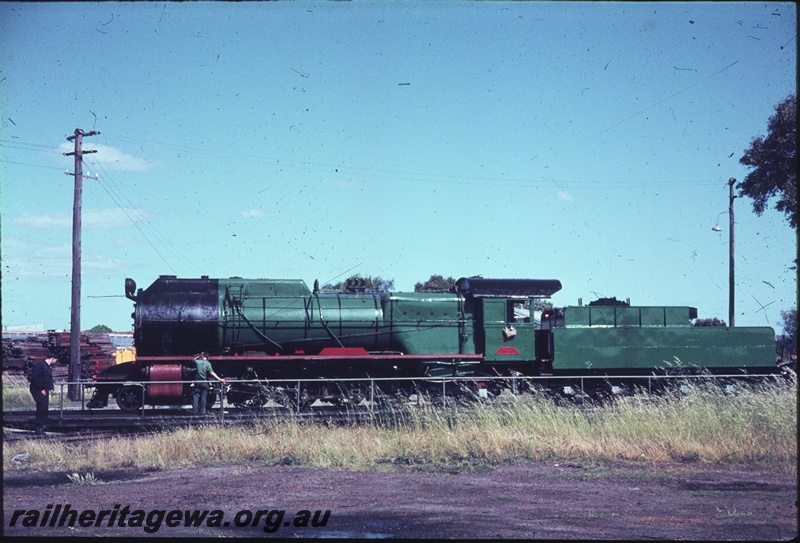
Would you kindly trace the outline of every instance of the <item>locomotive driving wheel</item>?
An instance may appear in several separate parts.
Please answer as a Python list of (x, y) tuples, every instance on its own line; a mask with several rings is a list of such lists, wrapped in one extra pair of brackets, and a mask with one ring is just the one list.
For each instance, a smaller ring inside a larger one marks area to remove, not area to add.
[(234, 387), (233, 385), (227, 395), (228, 401), (237, 407), (249, 409), (272, 408), (287, 408), (289, 403), (283, 388), (270, 386), (270, 385), (259, 383), (237, 383)]
[(137, 385), (129, 385), (121, 388), (118, 392), (116, 397), (116, 401), (119, 407), (124, 411), (136, 411), (142, 408), (142, 387)]

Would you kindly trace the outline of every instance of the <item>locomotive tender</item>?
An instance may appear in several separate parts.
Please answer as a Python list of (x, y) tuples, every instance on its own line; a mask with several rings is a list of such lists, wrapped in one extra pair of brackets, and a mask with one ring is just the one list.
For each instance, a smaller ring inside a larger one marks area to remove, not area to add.
[[(309, 289), (303, 280), (181, 278), (163, 275), (146, 289), (137, 289), (133, 279), (125, 279), (126, 296), (136, 303), (133, 316), (136, 362), (118, 364), (96, 375), (95, 393), (89, 407), (104, 407), (112, 395), (122, 409), (137, 410), (144, 402), (153, 405), (182, 405), (188, 402), (190, 387), (181, 381), (191, 380), (194, 354), (206, 351), (217, 373), (233, 381), (227, 398), (243, 405), (262, 404), (284, 389), (267, 385), (271, 380), (467, 376), (643, 376), (666, 372), (695, 372), (764, 374), (775, 373), (775, 335), (771, 327), (691, 327), (691, 320), (697, 317), (696, 308), (664, 306), (570, 306), (536, 315), (533, 302), (551, 296), (562, 288), (559, 280), (460, 278), (449, 293), (369, 293), (327, 293)], [(262, 386), (235, 380), (262, 379)], [(316, 389), (317, 398), (330, 394), (321, 386)]]

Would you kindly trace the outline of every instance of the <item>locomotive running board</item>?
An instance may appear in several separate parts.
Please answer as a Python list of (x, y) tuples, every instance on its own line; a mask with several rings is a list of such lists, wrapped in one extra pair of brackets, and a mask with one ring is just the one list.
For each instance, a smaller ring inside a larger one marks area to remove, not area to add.
[[(209, 356), (208, 361), (213, 362), (303, 362), (326, 361), (402, 361), (433, 362), (440, 363), (450, 361), (454, 362), (471, 363), (479, 362), (484, 359), (483, 355), (477, 354), (456, 354), (450, 353), (415, 355), (371, 353), (358, 349), (344, 349), (348, 351), (360, 351), (356, 353), (344, 353), (337, 349), (327, 349), (318, 355), (297, 354), (291, 355), (269, 355), (265, 354), (257, 355), (253, 354), (226, 356)], [(138, 356), (133, 364), (151, 364), (189, 362), (195, 360), (195, 356)]]

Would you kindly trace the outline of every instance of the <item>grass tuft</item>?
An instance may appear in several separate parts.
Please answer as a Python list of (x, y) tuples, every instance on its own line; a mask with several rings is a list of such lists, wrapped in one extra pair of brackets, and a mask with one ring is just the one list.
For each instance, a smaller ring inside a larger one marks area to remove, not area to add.
[(71, 484), (75, 486), (79, 486), (94, 485), (100, 484), (100, 482), (95, 476), (93, 472), (89, 472), (84, 475), (80, 475), (78, 472), (67, 475), (67, 476)]

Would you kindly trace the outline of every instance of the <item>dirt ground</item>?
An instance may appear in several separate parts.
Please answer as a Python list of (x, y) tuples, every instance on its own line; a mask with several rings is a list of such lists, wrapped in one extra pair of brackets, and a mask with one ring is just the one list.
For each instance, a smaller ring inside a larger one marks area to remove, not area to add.
[[(390, 472), (354, 472), (280, 466), (270, 467), (236, 465), (212, 468), (141, 473), (95, 473), (100, 485), (70, 485), (66, 474), (39, 474), (16, 470), (4, 474), (4, 535), (37, 536), (214, 537), (473, 538), (578, 539), (790, 540), (798, 537), (797, 480), (794, 476), (700, 464), (586, 463), (530, 462), (476, 472), (452, 473), (403, 469)], [(199, 522), (197, 517), (186, 526), (187, 511), (208, 512)], [(77, 511), (73, 527), (64, 511)], [(101, 509), (108, 511), (98, 520)]]

